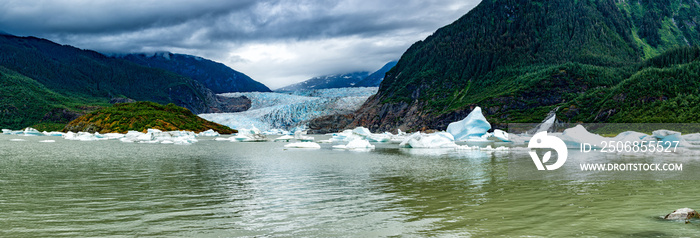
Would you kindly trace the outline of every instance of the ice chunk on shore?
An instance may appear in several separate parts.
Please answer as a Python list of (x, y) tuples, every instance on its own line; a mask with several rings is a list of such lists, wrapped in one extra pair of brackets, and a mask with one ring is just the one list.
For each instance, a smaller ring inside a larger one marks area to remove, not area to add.
[(313, 149), (321, 149), (321, 147), (318, 143), (312, 142), (300, 142), (296, 143), (291, 143), (284, 146), (286, 148), (296, 148)]
[(418, 132), (413, 134), (404, 140), (399, 146), (403, 148), (453, 148), (457, 146), (454, 142), (454, 138), (452, 134), (444, 132), (440, 132), (431, 134), (423, 134)]
[(357, 138), (356, 139), (351, 141), (346, 145), (337, 145), (332, 147), (336, 149), (359, 150), (370, 150), (375, 148), (374, 144), (373, 146), (369, 141), (363, 139)]
[(466, 118), (460, 121), (450, 123), (447, 128), (447, 132), (453, 136), (456, 141), (481, 140), (481, 138), (491, 127), (490, 123), (486, 120), (482, 113), (482, 109), (480, 107), (476, 107)]

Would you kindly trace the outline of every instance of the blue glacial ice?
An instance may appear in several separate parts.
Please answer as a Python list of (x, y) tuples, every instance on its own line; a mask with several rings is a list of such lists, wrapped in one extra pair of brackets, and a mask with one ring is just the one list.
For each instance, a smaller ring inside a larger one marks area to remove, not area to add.
[(483, 141), (482, 136), (484, 136), (491, 127), (490, 123), (485, 118), (480, 107), (476, 107), (466, 118), (460, 121), (450, 123), (447, 128), (447, 132), (453, 136), (455, 141)]
[(293, 128), (306, 125), (311, 120), (319, 117), (336, 114), (347, 114), (355, 111), (365, 102), (367, 98), (376, 93), (377, 87), (371, 88), (341, 88), (301, 91), (290, 94), (284, 93), (276, 93), (252, 92), (219, 94), (223, 96), (230, 97), (247, 96), (253, 103), (248, 111), (233, 113), (221, 113), (199, 114), (202, 118), (237, 129), (256, 127), (263, 131), (268, 131), (274, 129), (292, 130)]

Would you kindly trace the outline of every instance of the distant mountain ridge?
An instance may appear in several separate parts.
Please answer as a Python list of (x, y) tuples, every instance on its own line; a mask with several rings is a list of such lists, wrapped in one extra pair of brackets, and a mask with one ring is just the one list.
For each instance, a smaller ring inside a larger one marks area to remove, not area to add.
[(158, 52), (156, 53), (143, 53), (120, 55), (115, 55), (115, 57), (125, 59), (143, 66), (164, 69), (185, 76), (192, 78), (210, 89), (215, 93), (242, 92), (272, 92), (269, 88), (263, 84), (254, 80), (248, 76), (229, 67), (221, 63), (216, 62), (196, 56), (166, 52)]
[(274, 91), (280, 92), (291, 91), (334, 88), (353, 87), (359, 82), (368, 76), (369, 76), (369, 72), (352, 72), (354, 73), (340, 74), (328, 75), (311, 78), (311, 79), (298, 83), (283, 87)]
[(378, 70), (372, 73), (366, 72), (365, 71), (342, 74), (337, 74), (315, 77), (305, 81), (280, 88), (274, 91), (282, 92), (287, 91), (309, 90), (316, 89), (341, 88), (348, 87), (378, 87), (387, 72), (396, 65), (397, 61), (390, 61)]
[(355, 87), (377, 87), (380, 85), (384, 78), (386, 73), (390, 70), (396, 65), (398, 61), (391, 61), (384, 65), (383, 67), (376, 71), (357, 83), (356, 83)]

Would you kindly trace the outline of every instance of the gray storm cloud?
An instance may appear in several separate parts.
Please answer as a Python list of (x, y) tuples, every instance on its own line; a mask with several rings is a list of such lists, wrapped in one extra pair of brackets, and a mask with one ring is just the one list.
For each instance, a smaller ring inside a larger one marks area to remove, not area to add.
[[(372, 70), (393, 59), (397, 59), (410, 44), (425, 37), (439, 28), (454, 21), (478, 4), (479, 0), (387, 1), (361, 0), (335, 0), (325, 1), (291, 0), (236, 1), (224, 0), (197, 1), (181, 0), (158, 1), (128, 0), (85, 1), (81, 0), (27, 1), (6, 0), (0, 3), (0, 30), (16, 35), (41, 37), (60, 43), (107, 53), (166, 51), (198, 55), (224, 63), (274, 88), (322, 74), (350, 72), (356, 70)], [(273, 49), (283, 50), (276, 54)], [(261, 51), (258, 56), (253, 49)]]

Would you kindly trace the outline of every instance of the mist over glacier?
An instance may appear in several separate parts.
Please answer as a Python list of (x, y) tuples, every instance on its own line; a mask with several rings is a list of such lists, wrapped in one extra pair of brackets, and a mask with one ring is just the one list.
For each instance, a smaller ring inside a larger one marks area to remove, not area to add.
[(233, 113), (217, 113), (199, 114), (203, 118), (236, 129), (256, 127), (263, 131), (274, 129), (280, 129), (289, 130), (296, 127), (305, 125), (311, 120), (319, 117), (336, 114), (347, 114), (355, 111), (371, 96), (377, 92), (378, 87), (367, 87), (363, 88), (340, 88), (309, 90), (298, 91), (289, 93), (261, 92), (227, 93), (218, 95), (229, 97), (247, 96), (253, 103), (248, 111)]

